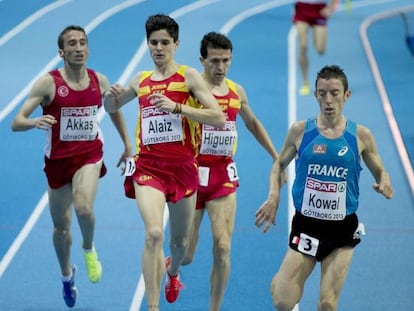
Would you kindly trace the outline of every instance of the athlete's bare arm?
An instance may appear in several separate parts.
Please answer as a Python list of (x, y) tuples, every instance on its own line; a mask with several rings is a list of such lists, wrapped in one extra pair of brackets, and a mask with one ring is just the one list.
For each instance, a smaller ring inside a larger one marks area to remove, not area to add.
[(15, 117), (12, 123), (12, 131), (25, 131), (34, 128), (46, 130), (56, 124), (56, 119), (50, 115), (44, 115), (34, 118), (30, 118), (30, 116), (39, 105), (46, 106), (53, 100), (55, 92), (55, 85), (53, 79), (49, 74), (45, 74), (35, 82), (26, 100)]
[(196, 121), (203, 123), (209, 124), (220, 128), (224, 126), (226, 121), (225, 117), (221, 109), (216, 100), (212, 94), (209, 90), (204, 80), (197, 70), (194, 69), (194, 68), (188, 67), (185, 72), (186, 83), (189, 90), (197, 99), (203, 106), (203, 109), (198, 109), (193, 107), (185, 106), (182, 110), (182, 114)]
[(275, 225), (276, 221), (275, 220), (280, 198), (280, 188), (282, 187), (281, 176), (289, 164), (295, 157), (297, 153), (298, 147), (303, 136), (305, 124), (305, 121), (298, 121), (292, 125), (288, 132), (284, 145), (282, 148), (277, 161), (273, 164), (270, 175), (269, 184), (269, 192), (268, 197), (258, 210), (256, 213), (255, 225), (259, 227), (264, 226), (263, 233), (267, 232), (271, 224)]
[(376, 143), (374, 138), (370, 130), (366, 127), (358, 125), (357, 131), (358, 141), (358, 147), (362, 157), (364, 161), (374, 178), (376, 182), (373, 186), (374, 190), (383, 195), (388, 199), (392, 198), (393, 194), (393, 190), (390, 179), (389, 174), (386, 172), (380, 157), (378, 153)]
[(119, 109), (124, 105), (129, 102), (136, 97), (137, 97), (136, 88), (137, 87), (142, 73), (138, 72), (131, 80), (127, 86), (125, 87), (118, 83), (113, 84), (104, 94), (104, 104), (105, 110), (109, 113), (113, 113)]

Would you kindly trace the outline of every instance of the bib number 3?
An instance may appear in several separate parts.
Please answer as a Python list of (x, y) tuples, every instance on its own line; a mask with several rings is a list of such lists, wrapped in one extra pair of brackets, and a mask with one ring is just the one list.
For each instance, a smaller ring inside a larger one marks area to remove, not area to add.
[(302, 252), (301, 253), (309, 255), (315, 257), (319, 246), (319, 240), (315, 238), (309, 236), (301, 232), (298, 247), (298, 251)]

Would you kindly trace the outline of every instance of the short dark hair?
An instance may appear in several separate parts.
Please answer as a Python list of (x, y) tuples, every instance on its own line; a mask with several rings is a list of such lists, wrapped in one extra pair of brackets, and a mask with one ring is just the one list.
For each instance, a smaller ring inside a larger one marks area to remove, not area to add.
[(63, 36), (68, 32), (73, 30), (82, 32), (85, 34), (86, 40), (88, 40), (86, 32), (81, 26), (75, 25), (70, 25), (68, 26), (62, 30), (58, 37), (57, 44), (58, 42), (58, 47), (59, 49), (63, 49), (64, 47), (64, 41)]
[(316, 90), (318, 80), (321, 79), (329, 80), (330, 79), (337, 79), (341, 81), (346, 92), (348, 89), (348, 80), (342, 68), (341, 68), (337, 65), (333, 65), (329, 66), (324, 66), (318, 73), (315, 82), (315, 88)]
[(147, 40), (148, 40), (152, 32), (160, 30), (166, 30), (169, 35), (170, 35), (174, 42), (177, 42), (179, 37), (179, 25), (174, 19), (167, 15), (163, 14), (154, 14), (156, 15), (149, 16), (145, 24), (146, 34)]
[(208, 48), (215, 48), (229, 50), (232, 52), (233, 48), (232, 44), (229, 38), (223, 34), (215, 32), (209, 32), (202, 37), (200, 48), (200, 55), (205, 59), (208, 55)]

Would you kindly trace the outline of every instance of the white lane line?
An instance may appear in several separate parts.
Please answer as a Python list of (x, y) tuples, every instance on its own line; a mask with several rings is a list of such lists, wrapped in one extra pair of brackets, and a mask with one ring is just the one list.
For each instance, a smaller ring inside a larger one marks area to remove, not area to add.
[[(47, 190), (43, 195), (20, 232), (0, 262), (0, 279), (25, 240), (32, 230), (38, 220), (40, 215), (48, 204)], [(84, 29), (89, 33), (105, 20), (118, 12), (144, 1), (146, 0), (129, 0), (113, 7), (104, 12), (91, 21)], [(29, 92), (32, 84), (36, 79), (56, 66), (60, 62), (60, 57), (56, 55), (49, 63), (16, 97), (13, 102), (17, 105)], [(99, 121), (103, 118), (104, 114), (100, 113), (98, 116)], [(0, 123), (2, 119), (0, 113)]]
[(410, 186), (412, 196), (414, 197), (414, 173), (412, 165), (396, 119), (385, 87), (383, 81), (379, 68), (370, 44), (367, 33), (368, 28), (374, 23), (384, 19), (399, 15), (403, 12), (414, 11), (414, 6), (409, 6), (407, 7), (399, 8), (389, 11), (382, 12), (369, 17), (364, 20), (360, 27), (360, 34), (363, 46), (369, 62), (381, 99), (383, 107), (396, 147)]
[(15, 36), (28, 27), (37, 20), (48, 13), (66, 4), (73, 0), (59, 0), (55, 2), (48, 5), (37, 11), (25, 19), (19, 24), (9, 31), (4, 35), (0, 38), (0, 47), (2, 46)]
[[(56, 55), (55, 57), (51, 59), (47, 65), (19, 92), (17, 94), (0, 112), (0, 122), (7, 117), (10, 112), (14, 110), (17, 105), (27, 96), (31, 88), (35, 81), (48, 72), (57, 66), (61, 60), (60, 56)], [(105, 11), (92, 20), (88, 25), (84, 27), (86, 32), (89, 34), (94, 29), (107, 19), (112, 16), (119, 12), (147, 0), (128, 0), (130, 1), (125, 1)]]

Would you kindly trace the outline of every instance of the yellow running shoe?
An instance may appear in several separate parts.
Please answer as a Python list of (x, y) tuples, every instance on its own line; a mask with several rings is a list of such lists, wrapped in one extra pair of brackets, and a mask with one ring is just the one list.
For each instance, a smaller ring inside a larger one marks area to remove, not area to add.
[(98, 255), (94, 247), (93, 247), (91, 251), (86, 251), (84, 250), (83, 254), (86, 267), (88, 275), (89, 278), (92, 283), (96, 283), (100, 281), (102, 274), (102, 267), (101, 263), (98, 258)]
[(300, 88), (299, 93), (302, 96), (306, 96), (310, 95), (310, 88), (309, 84), (305, 84)]

